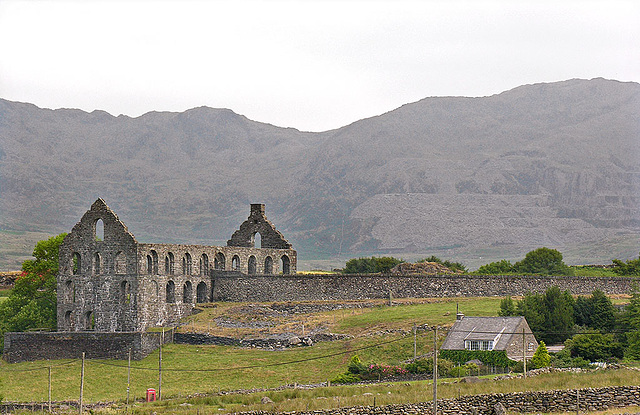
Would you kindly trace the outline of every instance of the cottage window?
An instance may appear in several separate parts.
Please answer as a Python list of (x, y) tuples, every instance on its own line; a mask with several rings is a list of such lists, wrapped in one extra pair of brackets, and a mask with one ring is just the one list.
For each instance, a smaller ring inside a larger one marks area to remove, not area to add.
[(465, 340), (465, 349), (474, 351), (479, 350), (489, 351), (493, 350), (494, 346), (493, 341), (469, 340)]

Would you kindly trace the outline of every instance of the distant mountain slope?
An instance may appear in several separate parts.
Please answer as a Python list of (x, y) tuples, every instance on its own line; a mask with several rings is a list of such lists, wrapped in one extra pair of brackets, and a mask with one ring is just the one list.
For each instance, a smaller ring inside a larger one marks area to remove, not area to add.
[(54, 232), (69, 230), (96, 197), (103, 197), (140, 240), (222, 244), (247, 215), (249, 202), (266, 202), (268, 216), (300, 252), (301, 259), (340, 257), (378, 253), (428, 256), (433, 253), (465, 259), (469, 264), (486, 262), (486, 258), (516, 256), (540, 245), (560, 248), (577, 263), (637, 255), (640, 236), (640, 84), (594, 79), (522, 86), (494, 96), (478, 98), (450, 97), (427, 98), (376, 117), (361, 120), (339, 129), (320, 133), (307, 133), (256, 122), (228, 110), (202, 107), (179, 113), (149, 113), (137, 118), (114, 117), (102, 111), (46, 110), (31, 105), (0, 100), (0, 226), (6, 230), (36, 230)]

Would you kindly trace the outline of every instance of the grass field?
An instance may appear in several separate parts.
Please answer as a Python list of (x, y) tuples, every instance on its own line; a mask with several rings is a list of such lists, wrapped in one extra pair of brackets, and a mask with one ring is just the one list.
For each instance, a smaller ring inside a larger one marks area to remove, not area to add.
[[(278, 326), (269, 327), (270, 333), (300, 327), (300, 321), (315, 327), (323, 326), (329, 332), (351, 334), (353, 338), (341, 341), (316, 343), (313, 347), (273, 351), (217, 346), (195, 346), (171, 344), (163, 347), (163, 392), (168, 396), (246, 388), (270, 388), (286, 384), (323, 382), (344, 371), (351, 356), (357, 353), (364, 362), (394, 364), (413, 357), (413, 336), (409, 333), (414, 324), (449, 325), (455, 321), (456, 301), (467, 314), (496, 315), (500, 298), (455, 299), (420, 300), (424, 303), (389, 306), (382, 305), (366, 308), (295, 315)], [(12, 364), (0, 363), (0, 378), (5, 399), (13, 401), (41, 401), (47, 397), (48, 361)], [(85, 400), (89, 402), (124, 399), (126, 388), (126, 362), (86, 360)], [(52, 361), (53, 400), (77, 399), (80, 382), (80, 361)], [(158, 351), (141, 361), (132, 363), (131, 395), (141, 399), (147, 388), (158, 386)], [(228, 315), (235, 307), (244, 310), (245, 304), (223, 304), (213, 308), (205, 308), (202, 313), (189, 317), (188, 330), (205, 331), (215, 328), (211, 320), (220, 315)], [(417, 338), (418, 354), (430, 352), (433, 340), (433, 332), (419, 332)], [(261, 330), (242, 329), (239, 335), (258, 338)], [(218, 328), (216, 334), (236, 334), (234, 329)], [(390, 330), (402, 330), (406, 333), (386, 333)], [(301, 362), (283, 365), (294, 360)]]
[[(431, 395), (429, 382), (391, 383), (363, 386), (335, 386), (309, 390), (293, 389), (257, 393), (212, 396), (220, 391), (256, 388), (272, 388), (287, 384), (311, 384), (324, 382), (345, 371), (350, 357), (357, 353), (364, 363), (396, 364), (413, 356), (413, 336), (410, 331), (414, 325), (449, 326), (455, 321), (456, 308), (468, 315), (497, 315), (501, 298), (458, 298), (446, 299), (399, 300), (391, 308), (381, 300), (369, 307), (301, 314), (264, 314), (271, 309), (269, 304), (256, 305), (223, 303), (203, 308), (202, 312), (188, 318), (189, 323), (183, 329), (214, 332), (220, 335), (237, 334), (242, 337), (258, 337), (265, 334), (263, 328), (231, 329), (217, 326), (215, 319), (222, 316), (247, 323), (269, 319), (273, 324), (267, 328), (268, 334), (297, 331), (304, 323), (306, 328), (324, 328), (327, 332), (350, 334), (353, 338), (331, 342), (320, 342), (311, 347), (273, 351), (222, 346), (198, 346), (170, 344), (162, 348), (162, 402), (151, 404), (137, 404), (129, 409), (136, 413), (216, 413), (245, 410), (291, 411), (357, 405), (371, 405), (375, 395), (378, 404), (428, 401)], [(79, 399), (81, 364), (80, 360), (60, 360), (9, 364), (0, 361), (0, 389), (5, 400), (22, 402), (47, 401), (49, 366), (52, 374), (52, 397), (54, 401)], [(640, 383), (640, 373), (626, 370), (581, 374), (550, 374), (524, 380), (492, 381), (476, 384), (460, 384), (445, 380), (439, 390), (442, 398), (468, 394), (635, 384)], [(127, 361), (86, 360), (85, 365), (84, 402), (112, 401), (123, 403), (127, 393)], [(132, 362), (130, 400), (143, 398), (147, 388), (159, 388), (159, 350), (141, 361)], [(418, 354), (431, 352), (433, 343), (433, 331), (422, 332), (417, 335)], [(264, 395), (275, 402), (266, 406), (259, 402)], [(208, 396), (193, 397), (194, 393)], [(440, 342), (445, 334), (440, 332)]]

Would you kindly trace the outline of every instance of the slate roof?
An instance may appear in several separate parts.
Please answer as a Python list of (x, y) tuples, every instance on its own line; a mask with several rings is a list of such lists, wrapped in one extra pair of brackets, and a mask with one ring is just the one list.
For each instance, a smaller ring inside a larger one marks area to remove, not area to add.
[[(457, 320), (449, 332), (441, 348), (451, 350), (463, 350), (465, 340), (489, 340), (494, 341), (494, 350), (505, 350), (509, 344), (511, 339), (518, 327), (523, 322), (524, 317), (520, 316), (514, 317), (472, 317), (464, 316), (461, 320)], [(531, 333), (525, 321), (526, 333)]]

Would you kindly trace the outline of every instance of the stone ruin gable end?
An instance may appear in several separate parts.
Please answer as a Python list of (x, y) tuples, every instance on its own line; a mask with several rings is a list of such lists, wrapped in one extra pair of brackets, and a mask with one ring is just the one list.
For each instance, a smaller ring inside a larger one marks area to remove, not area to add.
[[(136, 318), (136, 297), (132, 296), (126, 304), (121, 304), (119, 290), (122, 282), (127, 280), (132, 294), (137, 290), (137, 242), (124, 224), (102, 199), (97, 199), (62, 242), (59, 252), (59, 273), (57, 277), (57, 318), (59, 331), (82, 331), (88, 328), (95, 331), (111, 332), (116, 331), (134, 331), (138, 329)], [(102, 241), (97, 239), (96, 228), (99, 221), (102, 221), (104, 233)]]
[(266, 217), (264, 204), (251, 204), (250, 214), (247, 220), (241, 224), (239, 229), (235, 232), (227, 243), (228, 246), (245, 247), (255, 247), (255, 234), (260, 233), (262, 243), (261, 248), (290, 249), (293, 247)]

